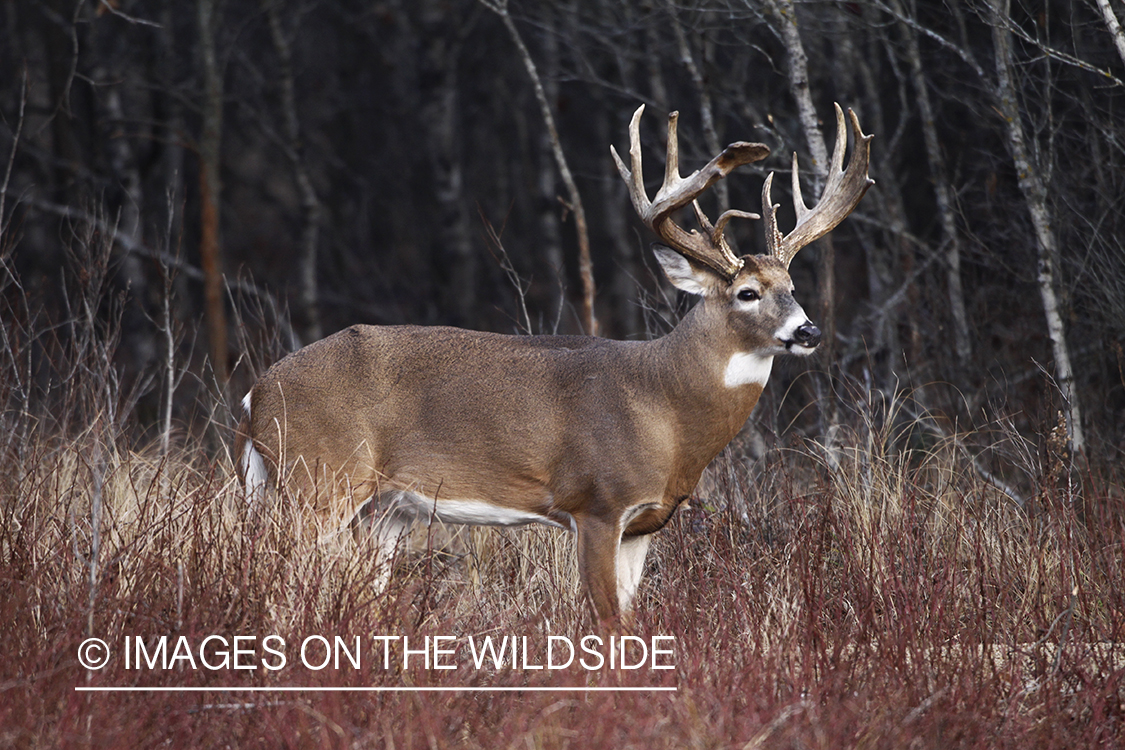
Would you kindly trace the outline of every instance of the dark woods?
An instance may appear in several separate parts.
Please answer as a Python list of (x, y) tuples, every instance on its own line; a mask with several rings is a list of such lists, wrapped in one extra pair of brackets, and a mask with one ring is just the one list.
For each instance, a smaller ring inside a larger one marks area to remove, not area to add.
[[(610, 143), (623, 150), (630, 113), (645, 102), (645, 160), (650, 186), (662, 176), (665, 113), (680, 110), (681, 164), (694, 170), (732, 140), (762, 141), (774, 151), (767, 162), (740, 170), (706, 198), (711, 217), (730, 207), (759, 212), (762, 180), (773, 169), (783, 229), (793, 222), (787, 187), (791, 152), (800, 155), (806, 201), (814, 201), (834, 135), (832, 102), (854, 108), (873, 141), (871, 175), (877, 182), (848, 221), (792, 266), (798, 297), (831, 339), (809, 374), (780, 364), (758, 419), (765, 434), (796, 427), (825, 435), (855, 400), (874, 392), (914, 389), (916, 407), (940, 413), (952, 430), (1000, 417), (1030, 434), (1062, 424), (1069, 446), (1112, 463), (1125, 447), (1125, 44), (1111, 18), (1125, 20), (1122, 3), (887, 0), (851, 2), (539, 2), (297, 0), (157, 2), (146, 0), (10, 0), (0, 8), (0, 203), (4, 346), (10, 372), (2, 396), (16, 409), (66, 375), (60, 352), (77, 350), (84, 329), (107, 331), (114, 381), (140, 417), (140, 439), (167, 418), (192, 426), (225, 416), (200, 412), (198, 393), (224, 391), (228, 410), (256, 373), (282, 353), (353, 322), (451, 324), (498, 331), (577, 332), (589, 328), (579, 247), (588, 238), (599, 334), (616, 337), (648, 336), (666, 331), (677, 303), (653, 277), (644, 232), (609, 155)], [(741, 253), (764, 251), (761, 222), (739, 221), (727, 230)]]

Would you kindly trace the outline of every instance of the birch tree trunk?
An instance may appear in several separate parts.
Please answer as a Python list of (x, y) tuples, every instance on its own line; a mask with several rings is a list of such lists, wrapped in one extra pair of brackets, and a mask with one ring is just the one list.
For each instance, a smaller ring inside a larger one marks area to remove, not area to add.
[[(811, 175), (813, 186), (812, 194), (819, 199), (825, 184), (829, 159), (825, 141), (811, 96), (808, 72), (808, 59), (801, 40), (795, 7), (792, 0), (768, 0), (770, 9), (777, 19), (781, 37), (786, 49), (790, 93), (796, 102), (799, 119), (812, 160)], [(819, 300), (817, 323), (823, 332), (822, 352), (829, 374), (825, 384), (820, 377), (816, 379), (823, 432), (831, 455), (838, 418), (837, 404), (832, 394), (831, 368), (835, 365), (835, 270), (833, 245), (830, 234), (813, 243), (817, 250), (817, 289)]]
[(58, 203), (71, 204), (78, 196), (73, 194), (73, 169), (84, 161), (76, 130), (76, 123), (72, 108), (73, 83), (79, 51), (76, 27), (83, 3), (64, 0), (48, 0), (43, 4), (48, 12), (41, 21), (46, 62), (45, 69), (52, 112), (49, 119), (51, 132), (53, 197)]
[[(105, 115), (113, 130), (123, 134), (110, 140), (107, 150), (114, 179), (121, 185), (124, 193), (120, 211), (115, 220), (115, 231), (126, 236), (129, 245), (143, 245), (141, 208), (144, 203), (141, 177), (137, 159), (128, 132), (128, 121), (123, 100), (123, 85), (108, 83), (125, 77), (121, 73), (100, 69), (95, 72), (96, 79), (104, 81), (105, 94), (104, 99)], [(118, 261), (120, 271), (135, 302), (127, 306), (123, 313), (122, 345), (128, 350), (130, 359), (145, 368), (156, 359), (155, 345), (145, 313), (140, 306), (147, 297), (147, 277), (142, 260), (138, 255), (122, 250)], [(123, 247), (124, 243), (115, 243), (115, 247)]]
[(1047, 193), (1038, 169), (1029, 152), (1014, 84), (1008, 9), (1009, 0), (992, 0), (992, 31), (998, 80), (997, 107), (1005, 122), (1006, 142), (1018, 179), (1019, 187), (1027, 203), (1035, 234), (1037, 251), (1037, 279), (1055, 362), (1055, 378), (1061, 393), (1066, 411), (1068, 446), (1073, 455), (1082, 455), (1085, 446), (1080, 407), (1055, 282), (1055, 260), (1059, 252), (1051, 226), (1051, 215), (1047, 200)]
[[(557, 279), (557, 283), (551, 291), (550, 300), (552, 309), (561, 311), (565, 303), (566, 267), (562, 246), (562, 236), (558, 196), (558, 167), (554, 154), (550, 131), (544, 128), (535, 128), (532, 123), (528, 129), (528, 140), (535, 145), (537, 201), (536, 209), (541, 242), (539, 255)], [(543, 44), (538, 48), (540, 64), (546, 74), (546, 80), (541, 83), (546, 102), (557, 101), (556, 75), (558, 68), (558, 48), (557, 37), (551, 33), (547, 33)], [(545, 18), (544, 23), (550, 24), (552, 13), (551, 8), (544, 8), (541, 13)], [(560, 321), (556, 317), (550, 331), (556, 333)]]
[(1094, 0), (1102, 14), (1122, 62), (1125, 63), (1125, 33), (1110, 4), (1110, 0)]
[[(630, 234), (628, 218), (633, 211), (626, 187), (611, 159), (603, 160), (603, 168), (600, 182), (602, 203), (605, 207), (604, 220), (617, 268), (613, 278), (611, 294), (623, 336), (632, 337), (643, 332), (643, 322), (637, 296), (638, 289), (636, 279), (643, 263), (638, 263), (635, 237)], [(611, 114), (612, 108), (606, 107), (598, 118), (599, 141), (613, 143), (614, 130), (619, 124)]]

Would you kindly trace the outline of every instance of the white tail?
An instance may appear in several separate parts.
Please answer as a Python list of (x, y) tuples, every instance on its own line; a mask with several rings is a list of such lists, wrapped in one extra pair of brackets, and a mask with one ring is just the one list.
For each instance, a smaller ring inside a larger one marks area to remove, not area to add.
[[(253, 507), (257, 506), (269, 482), (269, 474), (262, 456), (256, 449), (252, 440), (242, 440), (239, 462), (240, 472), (245, 486), (247, 502)], [(248, 424), (250, 419), (252, 403), (252, 392), (246, 395), (242, 401), (243, 411)]]
[[(795, 194), (799, 226), (782, 238), (765, 188), (770, 255), (734, 257), (722, 234), (728, 219), (755, 215), (730, 210), (711, 225), (694, 198), (739, 165), (765, 158), (768, 147), (736, 142), (687, 179), (679, 177), (675, 112), (669, 119), (668, 159), (664, 182), (653, 201), (648, 200), (641, 173), (639, 122), (643, 106), (630, 123), (631, 170), (613, 153), (640, 216), (671, 249), (656, 246), (655, 255), (672, 284), (702, 298), (670, 334), (649, 342), (628, 342), (581, 336), (510, 336), (440, 327), (354, 326), (305, 347), (275, 364), (248, 393), (236, 451), (248, 493), (257, 494), (265, 484), (279, 486), (326, 517), (379, 519), (374, 532), (386, 557), (414, 520), (435, 518), (455, 523), (513, 525), (540, 522), (577, 532), (580, 575), (596, 615), (605, 620), (628, 608), (640, 581), (650, 538), (691, 494), (704, 468), (735, 436), (758, 400), (777, 354), (810, 355), (821, 337), (795, 300), (787, 266), (795, 252), (836, 225), (852, 210), (871, 183), (867, 176), (869, 141), (851, 114), (856, 148), (846, 171), (841, 171), (847, 137), (842, 113), (837, 106), (838, 134), (826, 194), (811, 212)], [(674, 210), (693, 202), (703, 231), (686, 231), (671, 221)]]

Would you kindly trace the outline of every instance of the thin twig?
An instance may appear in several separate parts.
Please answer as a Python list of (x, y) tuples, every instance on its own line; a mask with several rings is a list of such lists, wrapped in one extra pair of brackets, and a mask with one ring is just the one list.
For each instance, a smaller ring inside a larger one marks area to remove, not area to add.
[(27, 96), (27, 68), (25, 63), (22, 73), (19, 112), (16, 130), (13, 137), (13, 143), (11, 153), (7, 164), (3, 183), (0, 187), (0, 235), (5, 235), (8, 223), (4, 219), (4, 212), (6, 197), (25, 118), (25, 108)]
[(121, 11), (107, 0), (100, 0), (99, 6), (98, 10), (99, 14), (108, 13), (122, 19), (131, 24), (147, 26), (160, 29), (164, 27), (156, 22), (131, 16)]

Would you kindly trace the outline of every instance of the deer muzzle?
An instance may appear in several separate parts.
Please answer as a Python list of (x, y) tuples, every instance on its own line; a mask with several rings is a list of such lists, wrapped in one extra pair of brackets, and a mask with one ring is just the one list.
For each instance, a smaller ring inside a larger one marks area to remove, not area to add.
[(792, 343), (808, 349), (813, 349), (817, 347), (821, 340), (821, 331), (814, 325), (810, 322), (806, 322), (798, 327), (794, 332)]

